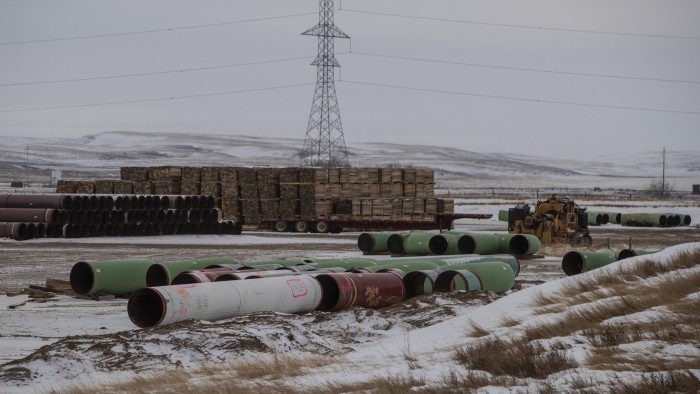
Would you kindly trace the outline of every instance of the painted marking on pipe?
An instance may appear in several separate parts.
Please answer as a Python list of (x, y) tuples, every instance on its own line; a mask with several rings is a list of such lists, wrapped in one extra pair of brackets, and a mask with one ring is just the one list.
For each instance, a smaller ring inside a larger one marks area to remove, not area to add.
[(287, 279), (287, 284), (291, 287), (293, 299), (294, 298), (302, 297), (308, 294), (308, 290), (306, 286), (300, 279), (297, 278)]

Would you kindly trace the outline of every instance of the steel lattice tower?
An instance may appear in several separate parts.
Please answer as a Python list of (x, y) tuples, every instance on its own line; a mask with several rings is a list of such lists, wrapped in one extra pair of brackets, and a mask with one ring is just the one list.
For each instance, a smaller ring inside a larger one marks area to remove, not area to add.
[(334, 55), (334, 38), (351, 38), (334, 25), (334, 15), (333, 0), (320, 0), (319, 24), (305, 31), (302, 35), (318, 36), (318, 56), (311, 64), (317, 66), (317, 81), (305, 138), (304, 146), (301, 156), (305, 165), (318, 166), (349, 166), (334, 82), (334, 67), (340, 67)]

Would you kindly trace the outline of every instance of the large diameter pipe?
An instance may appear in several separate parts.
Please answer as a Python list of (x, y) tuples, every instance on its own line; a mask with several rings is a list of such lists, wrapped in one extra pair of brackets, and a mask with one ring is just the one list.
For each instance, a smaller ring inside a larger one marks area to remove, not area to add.
[(148, 270), (146, 276), (146, 286), (149, 287), (169, 285), (177, 275), (185, 271), (203, 269), (215, 264), (237, 264), (239, 261), (232, 257), (223, 256), (221, 257), (215, 257), (177, 261), (171, 261), (153, 264)]
[(480, 261), (457, 266), (449, 267), (453, 270), (462, 271), (469, 271), (478, 277), (481, 284), (481, 290), (486, 291), (491, 291), (501, 293), (508, 291), (513, 287), (515, 280), (515, 273), (509, 264), (499, 261)]
[(29, 229), (27, 223), (19, 222), (0, 222), (0, 237), (5, 237), (19, 241), (27, 239), (29, 234)]
[(381, 308), (401, 302), (405, 295), (404, 285), (401, 277), (392, 273), (329, 273), (315, 276), (323, 290), (323, 296), (320, 303), (316, 309), (322, 311), (337, 311), (356, 306), (371, 308)]
[(498, 220), (501, 221), (506, 221), (506, 223), (509, 219), (509, 211), (507, 210), (499, 210), (498, 213)]
[(458, 237), (458, 250), (460, 254), (479, 254), (481, 255), (498, 253), (499, 244), (499, 240), (497, 236), (493, 234), (486, 233), (464, 232), (449, 231), (442, 234), (451, 234)]
[(196, 284), (156, 287), (139, 289), (130, 297), (127, 307), (129, 318), (137, 326), (143, 328), (169, 324), (188, 319), (196, 319), (212, 321), (250, 313), (263, 311), (287, 313), (309, 312), (317, 308), (322, 298), (322, 290), (318, 281), (307, 274), (290, 277), (276, 277), (247, 281), (230, 281)]
[(451, 255), (441, 256), (419, 257), (387, 257), (377, 258), (376, 261), (377, 265), (392, 263), (397, 263), (411, 261), (429, 261), (434, 262), (441, 266), (447, 266), (460, 265), (473, 262), (490, 261), (500, 261), (508, 264), (517, 276), (520, 271), (520, 264), (515, 256), (508, 254), (486, 255), (479, 255), (473, 254), (471, 255)]
[(281, 259), (279, 260), (272, 260), (254, 261), (246, 263), (245, 265), (251, 267), (265, 266), (272, 265), (288, 267), (289, 266), (303, 265), (307, 265), (311, 260), (299, 259)]
[(83, 295), (92, 295), (98, 293), (102, 293), (118, 295), (123, 295), (131, 293), (146, 286), (146, 273), (152, 264), (149, 260), (127, 259), (129, 260), (85, 261), (80, 261), (73, 266), (70, 273), (70, 283), (73, 290), (76, 294)]
[(691, 224), (692, 220), (691, 216), (683, 214), (684, 215), (680, 215), (680, 225), (687, 226), (688, 226)]
[(0, 208), (37, 208), (72, 209), (73, 207), (73, 199), (69, 196), (58, 194), (31, 194), (27, 195), (19, 194), (5, 194), (0, 196)]
[(615, 253), (609, 249), (601, 249), (595, 252), (581, 251), (570, 251), (562, 258), (562, 268), (566, 275), (570, 276), (575, 275), (601, 267), (616, 261)]
[(315, 266), (320, 269), (335, 267), (341, 267), (347, 270), (358, 268), (362, 268), (377, 265), (374, 259), (364, 258), (351, 258), (347, 259), (324, 259), (312, 260), (310, 264)]
[(442, 255), (449, 254), (447, 255), (457, 254), (461, 253), (459, 249), (459, 236), (451, 234), (446, 233), (442, 233), (433, 236), (429, 241), (428, 247), (432, 254), (438, 255)]
[(386, 261), (380, 262), (376, 265), (366, 267), (359, 269), (363, 272), (379, 272), (388, 269), (398, 269), (406, 273), (418, 270), (433, 270), (438, 269), (443, 265), (445, 265), (432, 260), (427, 259), (423, 260), (397, 261)]
[[(241, 272), (239, 269), (219, 268), (206, 268), (208, 269), (194, 270), (181, 272), (172, 279), (170, 285), (179, 285), (197, 283), (203, 283), (214, 282), (222, 275)], [(259, 270), (253, 269), (249, 269), (248, 272), (256, 272)]]
[(358, 248), (364, 253), (381, 253), (389, 251), (388, 247), (387, 242), (390, 236), (395, 233), (389, 232), (364, 232), (359, 235), (357, 240)]
[(622, 222), (622, 214), (618, 212), (606, 212), (604, 213), (608, 215), (609, 221), (610, 223), (619, 224)]
[(387, 247), (390, 252), (397, 255), (406, 253), (404, 249), (403, 242), (404, 238), (410, 233), (393, 233), (388, 237), (387, 242)]
[(637, 248), (633, 249), (629, 248), (628, 249), (624, 249), (619, 252), (617, 259), (618, 261), (629, 258), (644, 255), (656, 253), (664, 249), (662, 248)]
[(32, 222), (39, 223), (56, 224), (60, 224), (60, 215), (58, 211), (54, 209), (36, 208), (0, 208), (0, 222), (23, 222), (27, 223)]
[(537, 236), (530, 234), (518, 234), (499, 233), (495, 234), (499, 241), (498, 253), (509, 253), (518, 256), (535, 254), (541, 248), (541, 243)]
[(604, 221), (603, 218), (603, 214), (599, 212), (587, 212), (588, 222), (588, 224), (594, 226), (598, 226), (602, 225)]
[(480, 278), (469, 270), (461, 269), (457, 269), (453, 270), (449, 270), (440, 272), (434, 282), (433, 291), (438, 292), (449, 292), (457, 290), (474, 291), (482, 290), (482, 286)]
[(406, 293), (405, 294), (405, 299), (409, 299), (420, 295), (432, 293), (435, 281), (441, 271), (437, 270), (418, 270), (405, 273), (402, 279)]

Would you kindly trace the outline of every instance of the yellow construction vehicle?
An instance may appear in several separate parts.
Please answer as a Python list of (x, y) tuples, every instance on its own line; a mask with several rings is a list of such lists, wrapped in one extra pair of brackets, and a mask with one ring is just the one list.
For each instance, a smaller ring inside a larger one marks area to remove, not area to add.
[(567, 198), (562, 198), (556, 195), (552, 195), (546, 200), (537, 202), (534, 212), (530, 212), (529, 205), (524, 204), (509, 209), (508, 232), (518, 234), (532, 234), (538, 237), (543, 244), (566, 243), (588, 246), (593, 243), (588, 228), (588, 221), (586, 208), (581, 208), (573, 201)]

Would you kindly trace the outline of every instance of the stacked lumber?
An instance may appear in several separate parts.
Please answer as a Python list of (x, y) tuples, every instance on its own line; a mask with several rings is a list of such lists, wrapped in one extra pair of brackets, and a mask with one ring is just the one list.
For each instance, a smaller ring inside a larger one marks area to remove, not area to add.
[[(454, 200), (436, 198), (434, 191), (434, 173), (433, 169), (413, 168), (347, 168), (343, 167), (321, 168), (297, 167), (281, 168), (259, 167), (125, 167), (121, 169), (121, 179), (112, 181), (93, 181), (93, 189), (108, 193), (130, 188), (135, 194), (139, 190), (157, 191), (161, 194), (182, 194), (211, 196), (216, 200), (215, 207), (221, 210), (222, 219), (240, 221), (247, 225), (256, 225), (273, 219), (292, 220), (296, 217), (307, 218), (348, 218), (372, 220), (433, 221), (438, 213), (454, 213)], [(86, 187), (84, 182), (74, 182), (73, 187)], [(58, 192), (71, 193), (75, 191), (58, 189)]]

